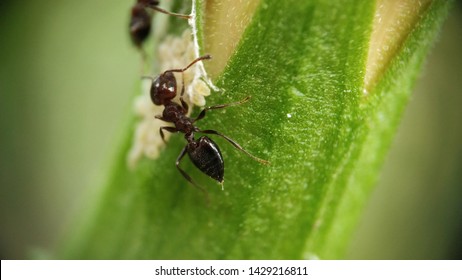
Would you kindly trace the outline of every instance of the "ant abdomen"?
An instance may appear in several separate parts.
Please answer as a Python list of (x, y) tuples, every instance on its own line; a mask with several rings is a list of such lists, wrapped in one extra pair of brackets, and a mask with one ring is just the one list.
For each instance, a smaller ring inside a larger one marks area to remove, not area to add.
[(151, 30), (151, 21), (152, 17), (150, 13), (146, 10), (144, 4), (136, 3), (132, 8), (131, 13), (131, 17), (129, 26), (130, 34), (133, 44), (139, 48), (140, 48), (149, 35)]
[(206, 136), (201, 136), (198, 140), (187, 144), (187, 151), (190, 158), (194, 165), (201, 171), (210, 177), (214, 179), (220, 183), (223, 183), (224, 177), (224, 163), (222, 155), (220, 149), (216, 143)]

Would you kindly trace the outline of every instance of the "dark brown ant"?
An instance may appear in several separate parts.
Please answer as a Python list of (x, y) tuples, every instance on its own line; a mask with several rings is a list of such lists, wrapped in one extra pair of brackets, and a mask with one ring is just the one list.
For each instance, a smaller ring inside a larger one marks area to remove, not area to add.
[(133, 44), (141, 50), (142, 45), (149, 35), (151, 29), (152, 15), (147, 9), (152, 9), (162, 13), (186, 19), (190, 19), (189, 15), (178, 14), (170, 12), (158, 7), (160, 1), (154, 0), (138, 0), (133, 6), (131, 10), (131, 17), (129, 25), (130, 34)]
[(204, 189), (194, 182), (190, 176), (179, 166), (181, 161), (185, 155), (187, 153), (194, 164), (199, 170), (223, 185), (224, 177), (224, 161), (218, 145), (207, 136), (202, 136), (197, 140), (194, 139), (194, 133), (212, 134), (222, 137), (239, 150), (243, 152), (253, 159), (264, 164), (268, 164), (269, 162), (254, 156), (244, 149), (232, 139), (214, 130), (202, 130), (195, 126), (195, 122), (200, 120), (205, 117), (207, 111), (243, 104), (249, 100), (250, 96), (240, 101), (232, 103), (212, 106), (204, 108), (196, 118), (191, 118), (186, 115), (189, 108), (183, 98), (184, 92), (184, 75), (180, 98), (180, 104), (171, 100), (176, 97), (177, 91), (177, 82), (174, 73), (183, 73), (194, 64), (202, 60), (211, 59), (211, 55), (205, 55), (196, 59), (183, 69), (173, 69), (165, 71), (156, 78), (146, 77), (152, 80), (150, 94), (152, 102), (156, 105), (163, 105), (164, 109), (162, 114), (154, 117), (158, 119), (175, 124), (172, 126), (164, 126), (159, 129), (162, 138), (165, 143), (164, 130), (172, 133), (183, 132), (187, 143), (176, 160), (176, 166), (181, 174), (192, 184), (204, 192), (207, 193)]

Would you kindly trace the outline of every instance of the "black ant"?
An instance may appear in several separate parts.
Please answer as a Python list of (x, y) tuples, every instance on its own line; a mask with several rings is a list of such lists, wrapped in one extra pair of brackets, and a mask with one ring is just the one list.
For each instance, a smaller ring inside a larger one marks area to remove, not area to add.
[(136, 4), (132, 7), (131, 12), (131, 17), (129, 25), (130, 34), (133, 44), (140, 49), (142, 45), (149, 35), (151, 30), (152, 14), (146, 10), (147, 8), (155, 10), (162, 13), (186, 19), (192, 18), (188, 15), (178, 14), (170, 12), (158, 7), (160, 1), (154, 0), (137, 0)]
[(175, 124), (172, 126), (164, 126), (159, 129), (162, 138), (165, 143), (164, 130), (172, 133), (183, 132), (187, 143), (176, 160), (176, 166), (181, 174), (192, 184), (204, 192), (207, 193), (204, 189), (194, 182), (190, 176), (179, 166), (180, 162), (187, 153), (194, 164), (199, 170), (223, 185), (224, 179), (224, 161), (218, 145), (207, 136), (202, 136), (197, 140), (194, 139), (195, 132), (220, 136), (226, 140), (239, 150), (243, 152), (253, 159), (264, 164), (269, 164), (269, 162), (254, 156), (244, 149), (232, 139), (214, 130), (202, 130), (195, 126), (195, 122), (204, 118), (207, 111), (243, 104), (249, 100), (250, 96), (240, 101), (232, 103), (212, 106), (204, 108), (196, 118), (191, 118), (186, 115), (188, 111), (189, 107), (183, 98), (184, 92), (184, 75), (180, 98), (180, 104), (171, 100), (176, 97), (177, 91), (177, 82), (174, 73), (183, 73), (194, 64), (202, 60), (211, 59), (211, 55), (205, 55), (196, 59), (183, 69), (173, 69), (165, 71), (156, 78), (146, 77), (152, 80), (150, 91), (151, 100), (156, 105), (163, 105), (164, 109), (162, 114), (154, 117), (158, 119)]

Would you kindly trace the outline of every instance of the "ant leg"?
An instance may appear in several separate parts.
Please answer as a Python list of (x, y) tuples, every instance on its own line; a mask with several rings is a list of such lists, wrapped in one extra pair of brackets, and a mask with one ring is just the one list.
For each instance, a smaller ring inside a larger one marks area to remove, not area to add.
[(147, 4), (148, 7), (157, 11), (165, 14), (182, 18), (187, 19), (191, 19), (191, 16), (189, 15), (179, 14), (167, 11), (155, 5), (153, 5)]
[[(179, 132), (179, 130), (177, 128), (173, 127), (168, 127), (164, 126), (166, 127), (160, 127), (159, 131), (162, 139), (165, 144), (168, 143), (165, 140), (164, 134), (163, 130), (165, 130), (169, 132), (174, 133)], [(160, 115), (156, 115), (155, 118), (163, 121), (168, 122), (168, 121), (163, 118), (164, 117)]]
[(181, 170), (180, 163), (181, 161), (187, 152), (187, 145), (186, 145), (181, 152), (176, 161), (176, 166), (179, 171), (187, 181), (191, 183), (193, 186), (197, 188), (203, 192), (206, 198), (207, 204), (209, 201), (208, 192), (203, 188), (193, 181), (191, 177), (182, 169)]
[(266, 160), (261, 159), (253, 155), (240, 146), (239, 144), (227, 136), (217, 131), (213, 130), (201, 130), (197, 131), (199, 132), (207, 134), (212, 134), (217, 135), (223, 138), (233, 145), (234, 147), (243, 152), (250, 157), (255, 160), (263, 164), (270, 164), (270, 162)]
[(164, 137), (164, 133), (163, 130), (165, 130), (169, 132), (174, 133), (178, 132), (178, 130), (174, 127), (160, 127), (159, 131), (162, 139), (165, 144), (166, 142)]
[(240, 105), (248, 101), (248, 100), (252, 97), (248, 96), (247, 97), (240, 101), (231, 103), (225, 104), (216, 105), (204, 108), (199, 114), (192, 122), (193, 123), (205, 117), (206, 112), (210, 110), (220, 109), (225, 108), (231, 106), (235, 106)]

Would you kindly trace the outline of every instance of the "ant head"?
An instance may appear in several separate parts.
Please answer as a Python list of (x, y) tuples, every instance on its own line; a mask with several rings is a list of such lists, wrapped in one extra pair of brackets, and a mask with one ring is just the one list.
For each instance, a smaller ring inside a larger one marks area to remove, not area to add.
[(176, 79), (173, 73), (169, 71), (167, 71), (158, 76), (153, 82), (151, 86), (150, 93), (151, 99), (154, 104), (159, 105), (164, 105), (171, 101), (176, 95), (177, 90), (177, 86)]

